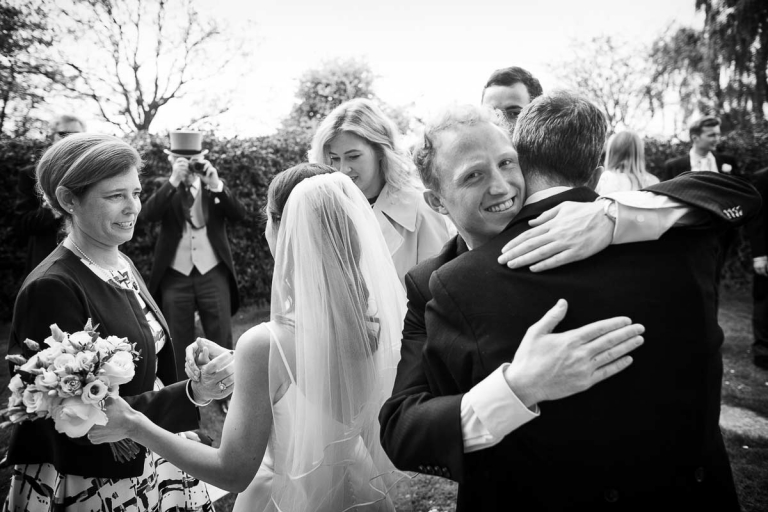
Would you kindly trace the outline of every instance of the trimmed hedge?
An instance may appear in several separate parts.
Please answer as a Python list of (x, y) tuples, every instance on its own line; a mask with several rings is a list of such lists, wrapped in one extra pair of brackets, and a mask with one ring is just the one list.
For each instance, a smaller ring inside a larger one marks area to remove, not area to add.
[[(271, 276), (273, 263), (263, 233), (262, 209), (265, 205), (267, 186), (275, 174), (305, 160), (310, 140), (307, 131), (296, 129), (279, 132), (273, 136), (246, 139), (206, 137), (204, 147), (209, 150), (208, 158), (218, 169), (221, 177), (244, 204), (249, 213), (247, 220), (229, 226), (229, 236), (236, 268), (239, 275), (241, 304), (267, 303), (270, 299)], [(12, 224), (18, 170), (39, 158), (46, 146), (43, 142), (24, 139), (0, 141), (0, 245), (0, 319), (10, 319), (14, 299), (22, 278), (25, 245), (13, 237)], [(731, 132), (722, 140), (721, 149), (736, 157), (745, 175), (750, 176), (757, 170), (768, 166), (768, 129), (764, 126), (749, 132)], [(145, 161), (142, 179), (144, 186), (142, 196), (144, 200), (170, 175), (170, 165), (163, 151), (167, 139), (154, 136), (140, 135), (126, 139), (139, 150)], [(148, 279), (159, 225), (140, 224), (136, 228), (133, 240), (121, 247), (131, 257), (144, 278)], [(725, 268), (724, 280), (729, 284), (742, 285), (751, 282), (751, 257), (745, 235), (740, 233)], [(688, 153), (688, 143), (646, 139), (646, 158), (649, 171), (657, 174), (667, 159)]]
[[(217, 169), (221, 178), (246, 207), (248, 214), (247, 220), (227, 226), (235, 267), (239, 277), (241, 304), (269, 303), (273, 262), (264, 235), (264, 224), (261, 213), (265, 205), (268, 185), (275, 174), (305, 160), (310, 140), (306, 132), (299, 130), (289, 130), (267, 137), (242, 139), (238, 138), (228, 139), (207, 137), (203, 147), (209, 150), (207, 157)], [(0, 174), (0, 205), (2, 209), (0, 256), (0, 319), (6, 320), (11, 317), (14, 299), (23, 277), (25, 243), (17, 240), (13, 233), (13, 210), (18, 170), (35, 161), (46, 148), (45, 143), (21, 139), (0, 141), (0, 160), (2, 167)], [(167, 138), (143, 135), (132, 136), (126, 140), (137, 148), (144, 159), (142, 200), (146, 200), (158, 186), (168, 179), (171, 168), (163, 149), (167, 147)], [(146, 281), (149, 277), (156, 238), (159, 232), (159, 224), (138, 223), (133, 239), (120, 247), (134, 262)]]

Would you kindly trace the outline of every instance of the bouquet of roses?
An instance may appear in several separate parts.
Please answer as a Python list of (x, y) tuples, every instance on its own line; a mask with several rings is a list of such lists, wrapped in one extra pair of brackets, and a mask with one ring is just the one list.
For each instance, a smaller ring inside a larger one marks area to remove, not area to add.
[[(118, 395), (119, 385), (131, 381), (135, 372), (135, 363), (140, 355), (126, 338), (110, 336), (105, 339), (101, 338), (89, 319), (82, 331), (70, 334), (61, 331), (56, 324), (51, 325), (51, 336), (44, 340), (49, 347), (41, 350), (41, 345), (30, 339), (24, 340), (25, 345), (36, 353), (27, 359), (20, 355), (9, 355), (5, 359), (16, 365), (9, 387), (11, 391), (8, 408), (0, 411), (0, 415), (6, 419), (0, 426), (4, 427), (29, 420), (52, 418), (57, 431), (73, 438), (82, 437), (95, 425), (107, 425), (107, 417), (104, 412), (106, 397)], [(110, 444), (115, 459), (122, 462), (134, 458), (139, 451), (138, 446), (129, 439)]]

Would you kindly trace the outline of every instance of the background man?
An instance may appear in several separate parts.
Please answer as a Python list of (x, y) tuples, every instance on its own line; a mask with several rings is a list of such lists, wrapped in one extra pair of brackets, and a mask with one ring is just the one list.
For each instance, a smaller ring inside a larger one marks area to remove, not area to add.
[(543, 93), (541, 83), (530, 73), (521, 67), (509, 67), (497, 70), (493, 72), (483, 89), (481, 100), (481, 105), (495, 109), (500, 110), (510, 124), (510, 133), (522, 109), (534, 99)]
[[(185, 348), (195, 341), (194, 312), (198, 311), (205, 337), (226, 348), (232, 348), (231, 317), (239, 307), (237, 280), (227, 235), (226, 222), (242, 220), (247, 211), (219, 177), (217, 170), (204, 156), (201, 133), (176, 131), (170, 133), (171, 149), (166, 151), (172, 166), (172, 173), (168, 181), (158, 188), (146, 202), (138, 219), (151, 222), (161, 222), (148, 289), (160, 304), (170, 327), (179, 375), (184, 375)], [(226, 401), (221, 405), (226, 410)]]
[[(43, 206), (41, 198), (36, 189), (36, 163), (19, 170), (17, 188), (17, 197), (15, 205), (15, 232), (20, 241), (27, 244), (27, 257), (25, 263), (24, 276), (28, 274), (58, 245), (61, 226), (61, 219), (55, 217), (51, 209)], [(86, 130), (85, 123), (78, 117), (71, 115), (60, 115), (50, 123), (49, 139), (52, 144), (73, 133), (80, 133)]]
[[(486, 406), (491, 416), (477, 415), (480, 422), (488, 425), (495, 444), (464, 456), (458, 510), (505, 510), (511, 506), (527, 510), (569, 510), (598, 509), (609, 504), (618, 510), (665, 509), (707, 505), (720, 510), (739, 510), (730, 469), (718, 427), (722, 332), (717, 325), (713, 276), (716, 240), (712, 230), (675, 230), (655, 242), (615, 246), (561, 271), (534, 273), (526, 269), (510, 270), (496, 263), (507, 242), (531, 229), (529, 223), (551, 207), (562, 207), (565, 201), (593, 202), (597, 194), (583, 185), (594, 184), (606, 131), (604, 117), (593, 104), (564, 93), (536, 99), (523, 113), (516, 128), (514, 142), (527, 185), (526, 204), (502, 234), (469, 251), (433, 272), (429, 285), (433, 299), (426, 308), (427, 341), (423, 351), (423, 369), (436, 396), (468, 395), (511, 360), (508, 370), (513, 374), (526, 371), (516, 366), (518, 345), (528, 327), (562, 297), (569, 302), (568, 316), (558, 326), (565, 330), (609, 316), (626, 315), (645, 326), (645, 345), (633, 353), (634, 364), (616, 378), (576, 395), (545, 404), (541, 417), (507, 435), (493, 432), (493, 403)], [(734, 223), (723, 210), (738, 207), (751, 214), (759, 207), (759, 199), (752, 188), (737, 180), (727, 185), (741, 191), (724, 201), (718, 193), (708, 198), (710, 211)], [(699, 194), (677, 180), (658, 190), (685, 202)], [(462, 172), (450, 182), (459, 185), (455, 199), (473, 200), (460, 190)], [(704, 181), (725, 185), (727, 179), (707, 172)], [(541, 396), (517, 395), (524, 404), (543, 401)], [(445, 146), (459, 148), (454, 139)]]
[(666, 161), (664, 175), (659, 177), (663, 180), (670, 179), (684, 172), (691, 171), (707, 171), (738, 175), (739, 171), (735, 159), (731, 156), (714, 152), (720, 139), (720, 120), (712, 115), (697, 120), (690, 125), (689, 132), (691, 143), (691, 148), (688, 155)]

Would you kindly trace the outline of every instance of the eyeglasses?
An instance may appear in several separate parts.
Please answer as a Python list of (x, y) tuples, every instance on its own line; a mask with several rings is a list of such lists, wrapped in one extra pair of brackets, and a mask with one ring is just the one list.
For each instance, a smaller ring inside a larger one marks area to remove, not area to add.
[(60, 138), (64, 138), (72, 134), (80, 133), (81, 132), (62, 131), (57, 131), (59, 132), (55, 132)]

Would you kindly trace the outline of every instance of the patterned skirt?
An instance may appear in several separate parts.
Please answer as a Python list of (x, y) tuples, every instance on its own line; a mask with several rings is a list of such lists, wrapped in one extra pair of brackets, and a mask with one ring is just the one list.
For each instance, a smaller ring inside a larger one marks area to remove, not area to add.
[(114, 479), (95, 478), (61, 474), (50, 463), (15, 466), (8, 496), (2, 508), (3, 512), (191, 512), (214, 512), (205, 483), (182, 471), (158, 455), (148, 451), (142, 475), (134, 478)]

